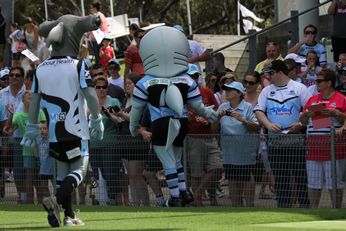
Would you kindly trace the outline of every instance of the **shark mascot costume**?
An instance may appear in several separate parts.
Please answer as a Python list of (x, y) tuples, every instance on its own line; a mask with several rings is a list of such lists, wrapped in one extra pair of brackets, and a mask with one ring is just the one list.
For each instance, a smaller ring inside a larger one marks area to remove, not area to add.
[(172, 27), (163, 26), (154, 29), (147, 33), (142, 39), (140, 45), (140, 54), (145, 70), (145, 75), (141, 80), (137, 82), (134, 92), (130, 117), (130, 131), (133, 136), (138, 135), (139, 121), (145, 107), (148, 107), (151, 115), (152, 127), (152, 141), (153, 147), (164, 168), (167, 183), (169, 187), (170, 197), (166, 202), (166, 206), (171, 207), (180, 207), (186, 205), (194, 200), (193, 196), (186, 188), (184, 171), (181, 160), (182, 159), (183, 141), (187, 132), (187, 114), (189, 105), (199, 114), (212, 122), (217, 121), (217, 113), (210, 107), (205, 107), (202, 102), (202, 98), (196, 84), (186, 73), (188, 69), (188, 55), (189, 47), (188, 42), (184, 34)]
[[(71, 193), (83, 180), (87, 169), (89, 150), (88, 146), (90, 126), (90, 135), (94, 138), (103, 139), (103, 126), (98, 106), (98, 101), (89, 72), (90, 63), (86, 60), (78, 60), (80, 41), (84, 33), (97, 29), (100, 24), (100, 19), (92, 15), (83, 17), (64, 15), (54, 21), (47, 21), (40, 24), (39, 29), (40, 36), (46, 37), (47, 46), (52, 45), (53, 50), (50, 58), (41, 63), (37, 68), (32, 88), (33, 92), (29, 112), (29, 120), (21, 144), (25, 146), (34, 147), (40, 142), (39, 137), (38, 111), (41, 106), (45, 112), (49, 127), (50, 155), (54, 157), (57, 161), (56, 197), (47, 197), (43, 199), (43, 205), (48, 214), (48, 222), (53, 227), (59, 227), (61, 223), (60, 216), (60, 205), (64, 211), (64, 226), (84, 225), (83, 221), (77, 218), (72, 209)], [(85, 99), (90, 113), (89, 126), (86, 114), (86, 108)]]

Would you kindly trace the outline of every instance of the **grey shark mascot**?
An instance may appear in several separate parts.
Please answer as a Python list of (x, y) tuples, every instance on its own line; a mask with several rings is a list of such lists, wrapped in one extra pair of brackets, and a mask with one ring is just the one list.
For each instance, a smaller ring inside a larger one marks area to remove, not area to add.
[(188, 42), (184, 34), (172, 27), (162, 26), (149, 31), (142, 39), (140, 45), (140, 54), (145, 70), (145, 75), (141, 80), (137, 82), (134, 92), (130, 117), (130, 131), (133, 136), (138, 135), (139, 121), (144, 109), (148, 107), (150, 112), (152, 124), (152, 141), (153, 147), (164, 168), (166, 179), (169, 189), (170, 197), (166, 202), (166, 206), (171, 207), (180, 207), (186, 205), (194, 200), (192, 194), (186, 189), (185, 178), (182, 162), (183, 141), (187, 132), (187, 114), (189, 105), (199, 114), (212, 122), (217, 121), (217, 114), (212, 108), (204, 106), (197, 85), (186, 73), (188, 69), (188, 57), (189, 47)]
[[(76, 217), (72, 209), (71, 195), (75, 188), (82, 182), (86, 172), (89, 156), (89, 126), (91, 136), (98, 139), (103, 139), (103, 126), (98, 106), (98, 101), (89, 72), (90, 62), (78, 59), (80, 41), (84, 33), (97, 29), (100, 24), (100, 19), (92, 15), (83, 17), (64, 15), (54, 21), (47, 21), (40, 24), (39, 29), (40, 36), (46, 37), (47, 46), (52, 45), (52, 52), (51, 57), (41, 63), (37, 68), (32, 88), (33, 92), (29, 112), (29, 120), (21, 144), (25, 146), (34, 147), (40, 143), (39, 126), (37, 119), (40, 105), (45, 112), (49, 128), (50, 155), (56, 159), (57, 164), (56, 197), (47, 197), (43, 199), (43, 205), (48, 213), (48, 223), (53, 227), (61, 226), (60, 213), (60, 205), (64, 211), (64, 226), (71, 226), (84, 225), (83, 221)], [(89, 125), (87, 115), (87, 106), (90, 112)]]

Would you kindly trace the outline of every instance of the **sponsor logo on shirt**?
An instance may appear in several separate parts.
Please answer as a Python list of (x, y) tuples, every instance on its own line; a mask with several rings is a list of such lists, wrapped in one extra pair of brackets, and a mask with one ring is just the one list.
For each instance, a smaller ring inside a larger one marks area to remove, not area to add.
[(279, 116), (288, 115), (292, 115), (293, 106), (289, 107), (291, 108), (286, 108), (284, 105), (280, 107), (273, 107), (269, 109), (272, 112)]

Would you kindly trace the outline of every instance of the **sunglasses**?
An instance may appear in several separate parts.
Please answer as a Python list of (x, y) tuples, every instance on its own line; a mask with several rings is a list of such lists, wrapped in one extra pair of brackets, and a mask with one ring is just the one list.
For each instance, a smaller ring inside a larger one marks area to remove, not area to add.
[(103, 86), (95, 86), (96, 89), (105, 89), (109, 88), (105, 85), (101, 85)]
[(321, 79), (317, 79), (315, 80), (317, 84), (324, 82), (327, 82), (329, 80)]
[(104, 74), (103, 72), (97, 72), (99, 73), (95, 73), (91, 76), (94, 77), (101, 75), (105, 75)]
[(11, 77), (20, 78), (23, 76), (20, 74), (14, 74), (12, 73), (8, 76)]
[(257, 82), (244, 80), (243, 83), (244, 81), (244, 85), (248, 85), (247, 84), (251, 86), (255, 85)]
[(314, 31), (306, 31), (304, 32), (307, 36), (309, 34), (314, 35), (317, 33)]

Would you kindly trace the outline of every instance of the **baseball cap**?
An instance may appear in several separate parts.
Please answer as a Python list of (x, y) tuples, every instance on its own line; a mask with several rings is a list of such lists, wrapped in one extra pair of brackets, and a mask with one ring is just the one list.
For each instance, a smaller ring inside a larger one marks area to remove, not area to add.
[(271, 62), (267, 67), (263, 68), (262, 72), (263, 71), (265, 73), (269, 73), (274, 71), (279, 72), (281, 71), (282, 72), (287, 75), (288, 73), (288, 69), (284, 61), (280, 60), (275, 60)]
[(245, 89), (242, 83), (235, 81), (229, 84), (224, 84), (222, 87), (223, 90), (235, 89), (244, 94), (245, 93)]
[(0, 79), (2, 79), (6, 77), (7, 76), (8, 78), (10, 71), (10, 70), (6, 68), (5, 68), (1, 70), (0, 73)]
[(293, 53), (289, 53), (289, 55), (288, 53), (284, 59), (286, 60), (289, 59), (293, 59), (296, 63), (300, 64), (305, 63), (306, 60), (307, 59), (297, 54)]
[(193, 75), (197, 73), (200, 74), (199, 70), (197, 66), (198, 65), (192, 64), (188, 64), (188, 69), (187, 74), (189, 75)]
[(182, 32), (183, 34), (184, 32), (184, 30), (182, 26), (180, 25), (174, 25), (173, 27), (178, 30)]
[(119, 61), (115, 58), (112, 59), (108, 61), (108, 65), (112, 64), (113, 63), (114, 63), (120, 66), (120, 65)]
[(107, 34), (105, 34), (103, 38), (103, 40), (111, 40), (111, 37)]

